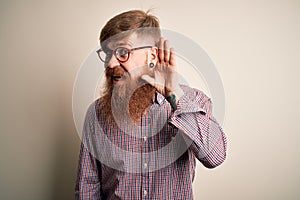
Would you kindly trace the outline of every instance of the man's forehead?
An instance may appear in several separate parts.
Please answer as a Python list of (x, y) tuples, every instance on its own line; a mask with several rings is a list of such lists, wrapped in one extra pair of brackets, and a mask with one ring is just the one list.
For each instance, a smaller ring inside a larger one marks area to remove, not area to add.
[(112, 50), (118, 47), (122, 46), (133, 47), (147, 45), (152, 45), (150, 41), (148, 41), (147, 37), (136, 34), (138, 33), (133, 32), (133, 33), (125, 35), (118, 35), (111, 38), (107, 40), (105, 47), (108, 48)]
[(132, 46), (132, 42), (126, 38), (122, 39), (116, 40), (113, 40), (109, 41), (106, 46), (110, 49), (114, 49), (121, 46)]
[(114, 37), (110, 39), (109, 40), (106, 46), (110, 49), (114, 49), (120, 46), (133, 46), (139, 43), (140, 43), (140, 38), (138, 38), (136, 33), (132, 33), (132, 34), (124, 36)]

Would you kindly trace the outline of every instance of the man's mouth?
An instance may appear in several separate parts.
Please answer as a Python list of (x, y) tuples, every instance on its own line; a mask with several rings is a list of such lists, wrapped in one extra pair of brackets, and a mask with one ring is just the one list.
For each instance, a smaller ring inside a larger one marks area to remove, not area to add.
[(124, 73), (126, 73), (123, 67), (122, 66), (118, 66), (112, 69), (108, 69), (107, 73), (106, 75), (110, 76), (114, 84), (118, 83), (118, 84), (122, 82), (126, 79), (126, 74)]
[(117, 84), (118, 82), (118, 84), (124, 81), (125, 80), (125, 76), (123, 75), (124, 76), (120, 75), (112, 75), (112, 79), (115, 84)]
[(112, 78), (114, 81), (118, 81), (123, 77), (120, 75), (113, 75)]

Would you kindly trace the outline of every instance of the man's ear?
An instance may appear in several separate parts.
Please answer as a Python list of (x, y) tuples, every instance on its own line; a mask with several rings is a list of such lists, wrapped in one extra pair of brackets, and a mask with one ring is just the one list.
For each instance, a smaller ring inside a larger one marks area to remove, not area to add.
[(152, 47), (149, 52), (149, 62), (157, 63), (158, 61), (158, 48), (156, 47)]

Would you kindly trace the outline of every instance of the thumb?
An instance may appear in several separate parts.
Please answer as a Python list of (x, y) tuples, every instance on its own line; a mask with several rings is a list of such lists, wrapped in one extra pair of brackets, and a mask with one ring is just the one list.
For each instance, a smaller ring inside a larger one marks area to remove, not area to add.
[(154, 78), (148, 75), (143, 75), (140, 77), (155, 88), (157, 89), (157, 91), (163, 95), (164, 95), (164, 85), (160, 83)]
[(155, 86), (156, 83), (154, 78), (148, 75), (142, 75), (141, 78), (142, 79), (153, 86)]

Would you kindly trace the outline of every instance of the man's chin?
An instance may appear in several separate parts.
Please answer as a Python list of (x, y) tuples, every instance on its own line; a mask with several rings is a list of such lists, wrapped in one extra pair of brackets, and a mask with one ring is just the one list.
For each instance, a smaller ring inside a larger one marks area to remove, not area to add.
[(129, 90), (136, 89), (140, 86), (144, 85), (140, 78), (134, 79), (132, 79), (128, 77), (121, 77), (123, 78), (116, 79), (112, 79), (112, 81), (113, 85), (118, 87), (119, 86), (123, 86), (125, 87)]
[(123, 79), (118, 79), (120, 80), (113, 80), (113, 84), (117, 86), (120, 86), (125, 84), (127, 82)]
[[(139, 122), (139, 118), (142, 116), (146, 109), (150, 106), (155, 95), (155, 88), (148, 84), (142, 84), (130, 81), (130, 79), (125, 79), (121, 80), (115, 80), (117, 81), (109, 80), (111, 81), (107, 90), (106, 95), (103, 96), (103, 100), (105, 104), (104, 108), (107, 112), (108, 121), (114, 121), (120, 119), (125, 120), (126, 119), (130, 119), (136, 122)], [(114, 119), (116, 116), (113, 115), (113, 113), (117, 113), (118, 119)]]

